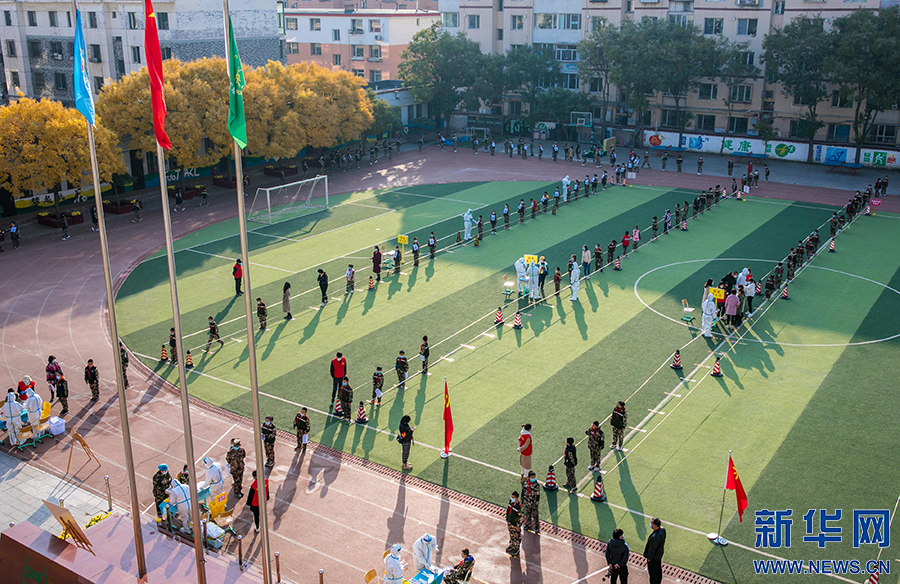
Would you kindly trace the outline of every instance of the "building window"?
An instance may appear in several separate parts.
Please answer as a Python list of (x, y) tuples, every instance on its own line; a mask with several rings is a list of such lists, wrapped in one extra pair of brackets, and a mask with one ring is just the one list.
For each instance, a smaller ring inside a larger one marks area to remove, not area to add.
[(850, 142), (850, 125), (834, 124), (829, 124), (827, 128), (827, 135), (826, 140), (836, 142)]
[(376, 33), (381, 33), (381, 23), (380, 19), (369, 20), (369, 32)]
[(164, 60), (168, 60), (172, 58), (172, 52), (171, 47), (161, 47), (161, 59)]
[(591, 28), (592, 32), (597, 32), (603, 29), (607, 22), (607, 18), (595, 16), (591, 18)]
[(581, 13), (577, 13), (573, 14), (562, 14), (562, 28), (566, 30), (581, 30)]
[(572, 90), (579, 90), (579, 82), (578, 75), (574, 73), (568, 73), (563, 75), (561, 87)]
[(14, 40), (6, 40), (6, 55), (12, 58), (17, 57), (16, 46)]
[(127, 12), (127, 23), (128, 29), (133, 30), (138, 29), (138, 25), (137, 14), (134, 12)]
[(511, 15), (510, 20), (510, 30), (523, 30), (524, 26), (524, 15)]
[(557, 29), (558, 14), (543, 13), (535, 14), (535, 28), (542, 29)]
[(286, 44), (287, 54), (299, 54), (299, 43), (295, 42), (289, 42)]
[(141, 63), (141, 50), (140, 46), (132, 46), (131, 49), (132, 63)]
[(20, 87), (20, 79), (18, 71), (10, 71), (10, 85), (13, 87)]
[(370, 82), (378, 82), (382, 80), (382, 74), (380, 70), (370, 70), (369, 75), (370, 73), (370, 79), (369, 77)]
[(504, 30), (502, 28), (498, 28), (500, 29), (497, 29), (497, 39), (498, 41), (502, 41), (503, 39), (503, 34)]
[(32, 78), (32, 83), (35, 90), (39, 90), (44, 88), (45, 84), (45, 80), (44, 73), (39, 71), (33, 73)]
[(298, 30), (298, 19), (294, 18), (286, 17), (285, 20), (285, 30)]
[(703, 100), (716, 100), (717, 96), (718, 84), (712, 84), (700, 83), (698, 90), (698, 99)]
[(100, 76), (93, 77), (95, 94), (99, 94), (104, 86), (104, 77)]
[(853, 107), (853, 99), (849, 97), (842, 96), (839, 92), (833, 91), (831, 99), (831, 103), (832, 107), (841, 108), (849, 108)]
[(88, 12), (88, 27), (92, 29), (97, 29), (98, 27), (97, 15), (96, 12)]
[(341, 55), (339, 54), (333, 54), (333, 65), (338, 66), (342, 65), (341, 64)]
[(351, 59), (364, 59), (364, 45), (351, 45)]
[(54, 88), (58, 91), (65, 91), (67, 88), (67, 83), (66, 74), (62, 73), (54, 73)]
[(724, 19), (720, 18), (704, 18), (704, 34), (709, 35), (721, 35), (723, 31), (723, 25)]
[(809, 104), (808, 97), (803, 96), (795, 94), (793, 97), (793, 106), (805, 106)]
[(669, 14), (668, 18), (669, 22), (685, 27), (691, 27), (693, 23), (693, 18), (692, 14)]
[(332, 32), (332, 40), (335, 42), (339, 42), (341, 38), (340, 31), (340, 29), (333, 29)]
[(92, 44), (88, 46), (89, 52), (89, 61), (98, 63), (102, 62), (101, 55), (101, 48), (99, 44)]
[(673, 128), (677, 127), (677, 114), (676, 110), (668, 109), (662, 109), (662, 117), (660, 125), (663, 127), (669, 127)]
[(442, 14), (442, 26), (446, 28), (457, 28), (459, 25), (459, 12), (447, 12)]
[(870, 132), (869, 137), (872, 142), (883, 144), (894, 144), (896, 141), (896, 126), (886, 125), (879, 125), (881, 124), (873, 126)]
[(520, 50), (525, 46), (521, 44), (510, 44), (509, 46), (509, 50), (514, 53)]
[(754, 64), (754, 52), (741, 52), (739, 55), (740, 59), (740, 63), (750, 66)]
[(728, 132), (735, 134), (748, 134), (748, 118), (744, 117), (730, 117), (728, 125)]
[(158, 30), (169, 30), (169, 24), (168, 13), (164, 12), (155, 12)]
[(12, 20), (11, 13), (9, 10), (5, 10), (4, 13), (4, 17), (5, 25), (8, 26), (12, 26)]
[(508, 114), (518, 116), (522, 115), (522, 102), (518, 101), (509, 101)]
[(381, 53), (381, 46), (377, 45), (370, 45), (370, 58), (375, 59), (381, 59), (382, 54)]
[(716, 115), (695, 115), (695, 128), (697, 131), (714, 132), (715, 130), (715, 123)]
[[(626, 0), (625, 7), (625, 12), (628, 13), (632, 13), (634, 12), (633, 5), (633, 0)], [(652, 112), (647, 112), (648, 114)]]
[(59, 26), (58, 21), (58, 13), (55, 11), (49, 11), (48, 16), (49, 14), (49, 23), (50, 27), (54, 27), (54, 28)]
[(310, 26), (309, 30), (312, 31), (320, 31), (321, 29), (321, 19), (319, 18), (310, 18), (309, 22)]
[(731, 88), (731, 92), (730, 96), (733, 103), (750, 103), (752, 94), (752, 85), (739, 85)]
[(480, 15), (467, 15), (467, 29), (480, 29)]
[(748, 36), (755, 36), (757, 33), (758, 19), (738, 19), (737, 32), (738, 35)]
[(577, 45), (556, 45), (555, 52), (556, 61), (569, 62), (578, 61)]
[(785, 7), (785, 1), (783, 0), (773, 2), (773, 14), (778, 15), (783, 15)]
[(58, 56), (61, 57), (63, 53), (63, 46), (62, 42), (58, 41), (50, 41), (50, 50), (54, 57)]
[(362, 19), (351, 19), (350, 30), (350, 34), (363, 34), (363, 23)]
[(801, 138), (801, 124), (800, 120), (791, 120), (789, 127), (789, 137), (794, 138)]
[(27, 15), (28, 26), (32, 27), (36, 27), (37, 25), (37, 21), (36, 12), (34, 11), (29, 11), (28, 10)]
[(42, 45), (40, 41), (32, 40), (28, 40), (28, 53), (29, 57), (34, 58), (38, 58), (42, 57)]
[(310, 46), (310, 54), (313, 56), (317, 56), (322, 54), (322, 49), (321, 44), (317, 43), (311, 43)]
[(353, 69), (352, 68), (351, 73), (356, 77), (364, 78), (365, 76), (365, 71), (362, 69)]

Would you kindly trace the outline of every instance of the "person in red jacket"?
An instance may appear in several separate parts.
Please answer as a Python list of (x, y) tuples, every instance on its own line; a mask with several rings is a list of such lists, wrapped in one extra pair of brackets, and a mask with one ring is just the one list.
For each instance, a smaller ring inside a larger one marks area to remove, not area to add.
[[(259, 499), (257, 477), (257, 472), (255, 469), (252, 473), (253, 480), (248, 495), (248, 504), (254, 516), (255, 530), (258, 534), (259, 530), (259, 523), (260, 519), (259, 514)], [(269, 483), (268, 479), (264, 479), (266, 500), (269, 501)]]
[(20, 401), (24, 403), (28, 397), (26, 393), (28, 389), (35, 390), (35, 382), (31, 380), (30, 376), (25, 375), (22, 380), (18, 382), (18, 396)]
[(338, 352), (333, 360), (332, 359), (330, 372), (333, 380), (333, 387), (331, 401), (331, 406), (334, 406), (334, 403), (343, 380), (347, 374), (347, 363), (341, 352)]
[(243, 293), (241, 289), (242, 275), (242, 259), (237, 259), (233, 267), (233, 276), (235, 283), (235, 294), (238, 296), (242, 295)]
[(626, 230), (622, 239), (621, 243), (623, 250), (623, 257), (627, 257), (628, 248), (631, 242), (631, 237), (628, 231)]

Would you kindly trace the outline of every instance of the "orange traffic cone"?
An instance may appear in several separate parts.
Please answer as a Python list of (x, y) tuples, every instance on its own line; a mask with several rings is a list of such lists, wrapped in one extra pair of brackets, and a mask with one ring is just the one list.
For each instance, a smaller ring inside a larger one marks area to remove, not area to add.
[(367, 424), (368, 420), (364, 407), (364, 402), (361, 401), (359, 404), (358, 410), (355, 422), (359, 424)]
[(494, 324), (497, 325), (502, 324), (503, 320), (502, 315), (502, 307), (498, 307), (495, 318)]
[(616, 258), (615, 265), (613, 269), (616, 271), (621, 271), (621, 267), (620, 258), (618, 255)]
[(375, 289), (375, 282), (374, 278), (371, 276), (369, 277), (368, 286), (368, 290), (371, 291)]
[(593, 493), (590, 497), (592, 501), (599, 502), (605, 502), (607, 498), (604, 491), (602, 479), (602, 474), (598, 474), (595, 484), (595, 488)]
[(548, 471), (546, 480), (543, 487), (546, 490), (550, 491), (554, 491), (558, 489), (558, 486), (555, 478), (555, 474), (553, 465), (550, 465)]
[(343, 417), (343, 412), (340, 401), (336, 401), (335, 404), (335, 408), (334, 413), (336, 416)]
[(687, 226), (686, 220), (683, 220), (681, 230), (684, 231), (688, 231)]
[(714, 377), (722, 377), (723, 375), (721, 371), (720, 358), (719, 356), (716, 356), (716, 360), (715, 365), (711, 374)]
[(828, 251), (832, 253), (835, 253), (835, 244), (834, 239), (833, 237), (830, 243), (829, 249)]
[(762, 290), (762, 284), (761, 282), (757, 282), (756, 286), (756, 290), (755, 293), (757, 294), (761, 294)]
[(866, 216), (870, 216), (871, 214), (871, 209), (869, 205), (866, 206), (865, 214)]
[(185, 367), (190, 368), (194, 366), (190, 351), (189, 349), (186, 353), (185, 360)]
[(788, 287), (789, 286), (785, 285), (782, 292), (781, 299), (785, 300), (789, 300), (790, 298), (788, 291)]
[(462, 240), (461, 232), (458, 232), (456, 235), (456, 243), (460, 243)]
[(680, 353), (680, 350), (676, 350), (675, 355), (674, 353), (673, 361), (670, 367), (675, 370), (680, 370), (682, 369)]
[(516, 311), (515, 319), (513, 327), (515, 329), (522, 329), (522, 325), (520, 311)]
[(474, 247), (479, 247), (479, 238), (476, 236), (474, 239)]
[(160, 361), (166, 361), (168, 360), (168, 356), (166, 346), (165, 344), (162, 345)]

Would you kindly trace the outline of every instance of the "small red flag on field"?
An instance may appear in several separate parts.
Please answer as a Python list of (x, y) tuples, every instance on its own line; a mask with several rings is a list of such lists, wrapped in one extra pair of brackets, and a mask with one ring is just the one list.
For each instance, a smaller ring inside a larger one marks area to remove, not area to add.
[(731, 457), (729, 455), (728, 472), (726, 486), (726, 490), (734, 490), (736, 493), (737, 505), (740, 523), (742, 521), (742, 515), (748, 505), (748, 499), (745, 492)]
[(454, 429), (450, 404), (449, 399), (449, 392), (447, 382), (445, 377), (445, 403), (443, 415), (445, 435), (444, 446), (444, 450), (445, 454), (449, 454), (450, 450), (450, 445)]
[(158, 144), (165, 150), (171, 149), (171, 143), (165, 131), (166, 108), (164, 94), (164, 86), (161, 51), (155, 14), (151, 0), (145, 0), (145, 52), (148, 68), (150, 83), (154, 133)]

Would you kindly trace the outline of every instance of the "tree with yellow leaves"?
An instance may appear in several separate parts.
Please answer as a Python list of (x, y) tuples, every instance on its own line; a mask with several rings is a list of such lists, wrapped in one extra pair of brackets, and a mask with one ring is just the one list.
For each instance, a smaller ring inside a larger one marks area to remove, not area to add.
[[(90, 162), (84, 117), (75, 109), (65, 107), (59, 102), (46, 99), (39, 101), (27, 98), (21, 98), (7, 106), (0, 107), (0, 187), (11, 191), (14, 196), (21, 196), (25, 190), (53, 190), (57, 214), (62, 180), (81, 187), (85, 176), (90, 185)], [(94, 133), (101, 181), (109, 182), (113, 174), (125, 172), (125, 165), (114, 134), (101, 124), (99, 116)]]

